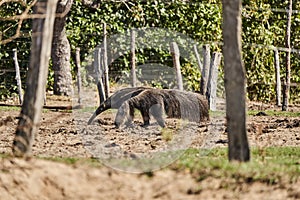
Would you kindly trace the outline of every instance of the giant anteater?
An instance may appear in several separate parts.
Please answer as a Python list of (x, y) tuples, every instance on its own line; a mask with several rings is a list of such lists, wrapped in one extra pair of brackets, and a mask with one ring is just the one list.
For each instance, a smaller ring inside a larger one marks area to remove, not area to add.
[(171, 118), (180, 118), (195, 122), (200, 122), (205, 120), (209, 120), (209, 113), (208, 102), (204, 96), (196, 93), (184, 91), (173, 89), (145, 89), (137, 95), (127, 100), (119, 107), (115, 120), (115, 126), (118, 128), (125, 123), (127, 126), (131, 124), (134, 117), (134, 108), (138, 109), (141, 112), (145, 126), (149, 125), (150, 113), (156, 120), (161, 127), (165, 127), (165, 122), (163, 118), (164, 113)]

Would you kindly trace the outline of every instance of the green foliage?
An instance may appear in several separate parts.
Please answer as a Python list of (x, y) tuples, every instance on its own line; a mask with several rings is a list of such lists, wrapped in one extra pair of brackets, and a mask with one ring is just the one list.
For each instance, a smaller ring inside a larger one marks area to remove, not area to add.
[[(275, 1), (270, 0), (268, 1), (243, 1), (244, 10), (242, 14), (243, 18), (243, 40), (244, 44), (243, 53), (244, 61), (246, 69), (248, 89), (247, 90), (249, 99), (252, 100), (274, 101), (275, 97), (275, 80), (274, 57), (273, 49), (269, 48), (273, 46), (278, 47), (285, 47), (286, 23), (287, 14), (279, 9), (272, 11), (271, 8), (277, 8), (286, 9), (288, 1)], [(299, 49), (299, 20), (300, 15), (299, 14), (293, 14), (292, 21), (292, 25), (291, 44), (293, 48)], [(291, 54), (291, 82), (299, 83), (299, 71), (300, 67), (299, 58), (296, 54)], [(283, 82), (285, 75), (285, 52), (280, 53), (281, 79)], [(291, 99), (295, 100), (300, 89), (299, 87), (291, 87)], [(300, 9), (300, 4), (297, 2), (292, 9)]]
[[(71, 16), (68, 22), (69, 36), (72, 46), (72, 50), (76, 47), (80, 47), (82, 52), (81, 56), (85, 57), (90, 53), (89, 50), (102, 43), (102, 22), (106, 22), (109, 35), (123, 33), (130, 28), (153, 27), (160, 28), (181, 33), (201, 43), (208, 43), (221, 40), (221, 4), (214, 4), (203, 1), (195, 2), (190, 4), (179, 0), (174, 2), (158, 1), (135, 1), (127, 4), (120, 2), (119, 3), (103, 2), (100, 9), (92, 10), (81, 5), (81, 1), (75, 1), (71, 11)], [(153, 62), (172, 67), (172, 59), (169, 52), (161, 48), (153, 49), (137, 49), (137, 65), (142, 65)], [(191, 62), (185, 59), (181, 59), (183, 77), (187, 80), (186, 84), (187, 88), (199, 91), (200, 79), (200, 73), (196, 62)], [(117, 59), (109, 68), (113, 74), (121, 75), (120, 71), (129, 70), (129, 53), (127, 53)], [(214, 49), (220, 50), (220, 46), (215, 45)], [(162, 83), (151, 83), (157, 86)], [(198, 47), (201, 51), (201, 46)]]
[(195, 66), (189, 63), (184, 63), (182, 66), (182, 75), (184, 78), (185, 87), (189, 89), (189, 90), (196, 91), (200, 91), (200, 83), (201, 73), (199, 69)]
[[(182, 33), (198, 42), (198, 49), (201, 54), (201, 44), (211, 44), (213, 51), (221, 51), (222, 37), (222, 6), (220, 0), (196, 0), (191, 3), (180, 0), (170, 1), (158, 0), (146, 1), (142, 0), (127, 2), (119, 2), (103, 1), (98, 9), (94, 9), (83, 6), (80, 0), (74, 0), (67, 22), (67, 32), (72, 51), (72, 57), (75, 58), (75, 48), (80, 47), (82, 61), (92, 54), (93, 48), (102, 43), (103, 31), (102, 23), (106, 21), (108, 36), (121, 33), (132, 28), (151, 27), (156, 27)], [(248, 0), (243, 1), (242, 20), (243, 58), (246, 70), (248, 98), (252, 100), (275, 101), (275, 79), (273, 50), (269, 46), (285, 47), (286, 12), (279, 11), (287, 7), (287, 1), (280, 1), (270, 0), (266, 1), (258, 0), (253, 1)], [(26, 71), (29, 63), (30, 43), (30, 37), (21, 38), (16, 41), (0, 46), (1, 69), (14, 69), (12, 58), (12, 48), (18, 48), (21, 71)], [(171, 54), (160, 48), (156, 49), (137, 49), (137, 65), (147, 64), (153, 61), (166, 66), (172, 66)], [(181, 59), (183, 77), (187, 80), (186, 86), (190, 89), (199, 91), (200, 73), (195, 63), (185, 59)], [(14, 73), (8, 73), (0, 77), (0, 98), (5, 98), (16, 92)], [(111, 81), (117, 81), (122, 70), (129, 70), (129, 53), (122, 55), (109, 66), (112, 76)], [(293, 48), (300, 49), (300, 13), (293, 13), (292, 24), (291, 44)], [(1, 5), (0, 16), (2, 17), (20, 14), (26, 9), (18, 3), (10, 3)], [(291, 82), (300, 84), (299, 72), (300, 68), (300, 56), (292, 52), (291, 59)], [(0, 21), (0, 27), (3, 39), (10, 37), (15, 33), (17, 26), (17, 21)], [(280, 52), (281, 78), (283, 82), (285, 72), (284, 66), (285, 58), (285, 52)], [(22, 28), (22, 33), (30, 34), (31, 20), (24, 20)], [(300, 86), (291, 88), (291, 100), (297, 101)], [(53, 74), (50, 67), (50, 74), (48, 82), (48, 89), (52, 90)], [(219, 69), (219, 82), (223, 87), (223, 68), (222, 65)], [(300, 3), (296, 2), (292, 7), (296, 10), (300, 10)], [(218, 94), (224, 96), (224, 88), (218, 87)], [(22, 73), (23, 83), (25, 83), (25, 73)], [(74, 60), (71, 61), (74, 70)], [(279, 12), (271, 9), (278, 8)]]
[[(0, 45), (0, 99), (5, 99), (10, 97), (17, 92), (17, 87), (15, 79), (15, 73), (11, 71), (14, 70), (13, 53), (12, 49), (17, 49), (18, 53), (18, 59), (23, 62), (19, 62), (20, 71), (22, 80), (25, 80), (25, 72), (27, 68), (29, 63), (30, 43), (30, 39), (25, 37), (28, 36), (31, 29), (31, 20), (26, 20), (22, 22), (22, 27), (20, 30), (20, 38), (16, 41), (2, 45)], [(18, 28), (18, 21), (16, 20), (4, 21), (0, 20), (0, 40), (4, 41), (14, 36)], [(9, 17), (22, 14), (25, 9), (25, 7), (18, 3), (3, 3), (0, 8), (0, 17)]]

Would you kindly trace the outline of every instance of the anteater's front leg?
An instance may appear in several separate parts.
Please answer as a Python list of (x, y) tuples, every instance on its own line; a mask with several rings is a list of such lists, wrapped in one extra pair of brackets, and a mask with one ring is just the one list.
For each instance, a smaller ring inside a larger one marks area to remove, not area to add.
[(134, 109), (135, 109), (133, 105), (129, 102), (129, 115), (128, 113), (127, 118), (125, 124), (127, 127), (128, 127), (132, 125), (132, 122), (134, 118)]
[(144, 127), (150, 125), (150, 120), (149, 109), (145, 108), (144, 108), (142, 109), (141, 110), (141, 116), (142, 114), (144, 124), (143, 125)]

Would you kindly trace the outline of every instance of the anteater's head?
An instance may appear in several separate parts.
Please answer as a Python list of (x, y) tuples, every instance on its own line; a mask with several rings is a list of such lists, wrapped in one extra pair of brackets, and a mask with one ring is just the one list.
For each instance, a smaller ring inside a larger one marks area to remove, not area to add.
[(107, 106), (105, 102), (103, 102), (96, 110), (90, 118), (88, 122), (88, 125), (90, 125), (97, 116), (107, 109)]

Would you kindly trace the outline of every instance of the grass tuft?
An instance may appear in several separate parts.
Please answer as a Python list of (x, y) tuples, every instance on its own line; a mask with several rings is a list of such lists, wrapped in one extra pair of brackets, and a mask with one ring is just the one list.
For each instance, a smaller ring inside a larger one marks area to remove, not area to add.
[[(285, 117), (298, 117), (300, 116), (300, 112), (283, 111), (282, 111), (266, 110), (264, 110), (264, 114), (265, 113), (269, 116), (275, 116), (280, 117), (278, 116)], [(248, 115), (249, 115), (253, 116), (257, 114), (262, 111), (256, 110), (248, 110)]]

